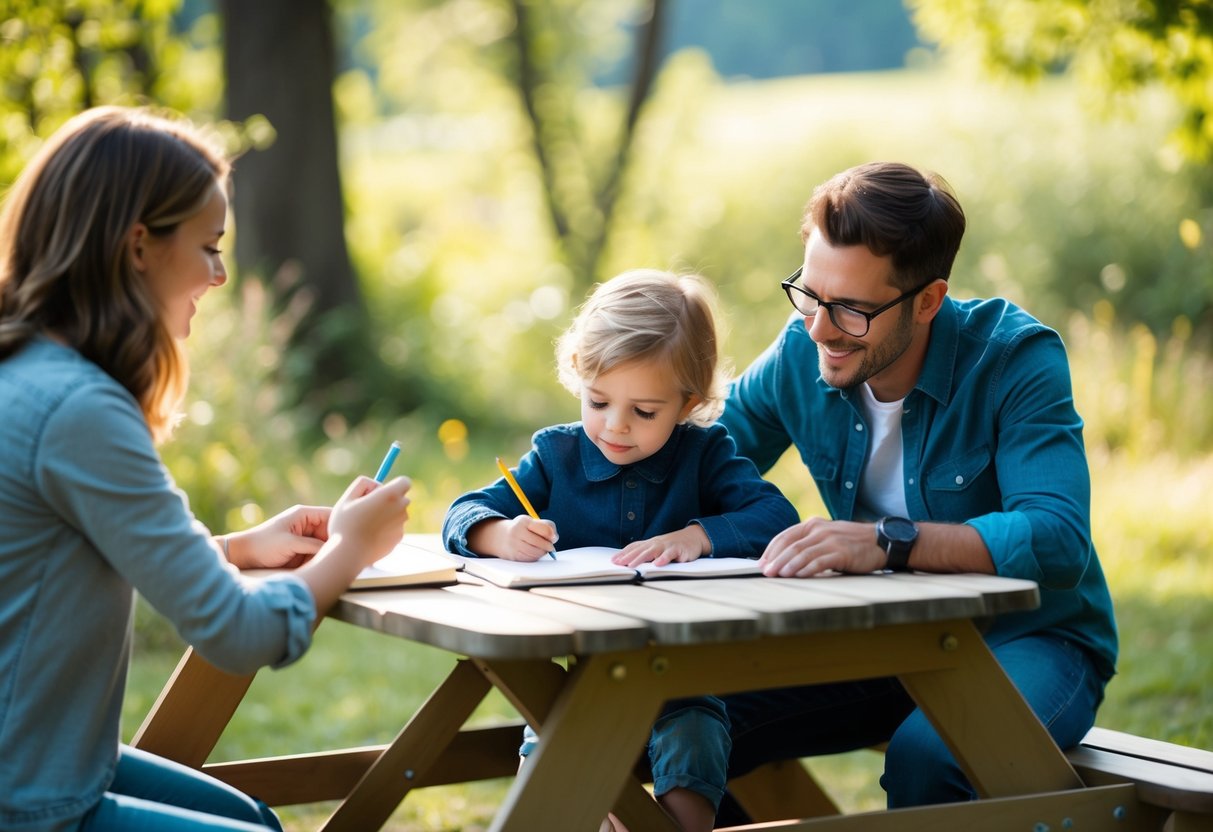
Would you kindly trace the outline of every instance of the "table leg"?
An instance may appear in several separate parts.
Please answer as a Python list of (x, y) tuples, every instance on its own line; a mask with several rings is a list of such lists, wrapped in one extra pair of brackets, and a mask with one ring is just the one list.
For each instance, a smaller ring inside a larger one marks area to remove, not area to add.
[(559, 819), (560, 828), (569, 832), (596, 830), (623, 790), (663, 700), (660, 689), (638, 665), (633, 673), (614, 656), (591, 656), (580, 660), (569, 672), (569, 677), (543, 726), (543, 740), (521, 769), (492, 826), (493, 832), (525, 832), (552, 827), (552, 819)]
[[(497, 661), (475, 660), (482, 671), (530, 723), (543, 729), (553, 706), (568, 678), (568, 674), (558, 665), (549, 661)], [(631, 829), (676, 831), (673, 821), (655, 801), (636, 777), (629, 777), (614, 803), (612, 811)]]
[(490, 683), (470, 661), (462, 660), (413, 716), (395, 740), (371, 766), (347, 798), (323, 826), (325, 832), (344, 830), (355, 832), (382, 827), (410, 789), (451, 743), (461, 727), (490, 689)]
[(238, 676), (221, 671), (206, 661), (191, 648), (187, 648), (181, 660), (130, 744), (135, 747), (195, 768), (200, 768), (212, 751), (253, 680), (254, 675)]
[(971, 621), (956, 621), (941, 639), (941, 646), (953, 654), (957, 665), (952, 669), (907, 673), (898, 677), (951, 750), (980, 797), (1000, 797), (1083, 788), (1083, 782), (1002, 669)]

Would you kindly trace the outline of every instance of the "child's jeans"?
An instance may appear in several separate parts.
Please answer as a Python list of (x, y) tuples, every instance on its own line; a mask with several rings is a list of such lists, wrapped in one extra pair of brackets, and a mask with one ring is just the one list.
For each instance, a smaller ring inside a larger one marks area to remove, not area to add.
[[(726, 772), (732, 745), (729, 722), (722, 700), (712, 696), (673, 700), (666, 703), (653, 727), (647, 747), (655, 792), (658, 797), (675, 788), (686, 788), (703, 796), (717, 808), (724, 793), (727, 777)], [(519, 754), (525, 757), (533, 751), (540, 739), (528, 724)]]

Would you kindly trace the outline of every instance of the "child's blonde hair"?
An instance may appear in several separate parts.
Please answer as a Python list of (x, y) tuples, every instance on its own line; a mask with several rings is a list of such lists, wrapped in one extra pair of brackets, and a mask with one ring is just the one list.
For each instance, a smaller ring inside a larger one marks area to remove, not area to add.
[(666, 361), (686, 397), (696, 396), (699, 400), (687, 420), (704, 424), (716, 419), (723, 407), (725, 372), (719, 360), (717, 334), (714, 312), (715, 298), (710, 286), (698, 275), (681, 275), (649, 268), (626, 271), (598, 286), (582, 307), (569, 329), (558, 339), (556, 351), (558, 374), (561, 384), (579, 397), (584, 380), (592, 380), (622, 364), (643, 359)]

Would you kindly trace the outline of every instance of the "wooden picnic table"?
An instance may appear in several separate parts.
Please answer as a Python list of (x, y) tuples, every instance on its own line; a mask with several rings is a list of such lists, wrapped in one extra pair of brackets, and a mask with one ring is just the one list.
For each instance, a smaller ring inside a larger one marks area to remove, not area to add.
[[(632, 774), (658, 710), (670, 698), (897, 675), (948, 744), (981, 797), (1001, 799), (960, 806), (883, 812), (902, 828), (966, 827), (963, 811), (977, 811), (990, 828), (1028, 828), (1053, 816), (1073, 823), (1121, 815), (1115, 828), (1130, 828), (1135, 806), (1124, 785), (1087, 789), (997, 663), (979, 633), (988, 616), (1035, 608), (1040, 600), (1033, 582), (982, 575), (871, 575), (803, 579), (741, 578), (553, 587), (526, 591), (497, 588), (466, 577), (453, 586), (346, 593), (328, 616), (387, 635), (438, 647), (463, 657), (390, 745), (207, 766), (214, 773), (274, 804), (345, 797), (324, 828), (330, 830), (379, 829), (412, 787), (506, 773), (485, 764), (490, 732), (460, 729), (491, 687), (499, 689), (543, 738), (516, 777), (492, 825), (493, 830), (594, 830), (612, 807), (633, 830), (674, 830), (673, 825)], [(225, 675), (188, 651), (134, 740), (134, 745), (201, 768), (253, 678)], [(437, 536), (410, 536), (415, 545), (434, 547)], [(813, 821), (844, 825), (869, 815)], [(500, 760), (502, 737), (493, 739)]]

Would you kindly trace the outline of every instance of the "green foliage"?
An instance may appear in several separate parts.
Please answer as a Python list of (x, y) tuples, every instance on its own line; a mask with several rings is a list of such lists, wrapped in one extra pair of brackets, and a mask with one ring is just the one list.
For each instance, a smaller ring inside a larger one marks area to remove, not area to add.
[(94, 105), (154, 102), (181, 112), (207, 114), (216, 113), (221, 86), (212, 80), (219, 74), (219, 56), (214, 47), (217, 34), (212, 17), (205, 15), (193, 21), (188, 32), (177, 32), (176, 17), (181, 0), (5, 0), (0, 17), (0, 182), (11, 182), (41, 140), (73, 115)]
[(1032, 79), (1067, 65), (1093, 93), (1093, 100), (1101, 102), (1156, 84), (1164, 85), (1182, 106), (1175, 135), (1183, 149), (1196, 160), (1213, 161), (1213, 6), (1203, 0), (1146, 3), (1111, 0), (908, 0), (920, 32), (979, 60), (987, 69)]
[[(640, 127), (602, 270), (606, 276), (637, 265), (700, 271), (716, 285), (722, 298), (729, 354), (739, 370), (759, 353), (790, 311), (777, 285), (802, 259), (798, 219), (813, 186), (845, 167), (872, 159), (898, 159), (942, 172), (957, 189), (970, 224), (951, 282), (955, 295), (1005, 295), (1062, 330), (1075, 309), (1089, 314), (1103, 300), (1125, 328), (1142, 322), (1163, 342), (1175, 326), (1199, 349), (1213, 329), (1213, 217), (1209, 176), (1161, 148), (1171, 104), (1158, 97), (1145, 101), (1138, 121), (1095, 123), (1084, 117), (1072, 82), (1052, 79), (1032, 89), (992, 89), (943, 69), (724, 85), (699, 52), (679, 54), (663, 69)], [(541, 186), (507, 89), (485, 86), (478, 114), (406, 115), (346, 132), (350, 246), (366, 286), (385, 361), (427, 379), (424, 398), (443, 414), (466, 422), (473, 435), (528, 432), (543, 424), (575, 417), (575, 404), (553, 379), (552, 342), (584, 298), (576, 279), (558, 260), (540, 205)], [(608, 126), (621, 102), (608, 90), (584, 91), (586, 113), (599, 112)]]

